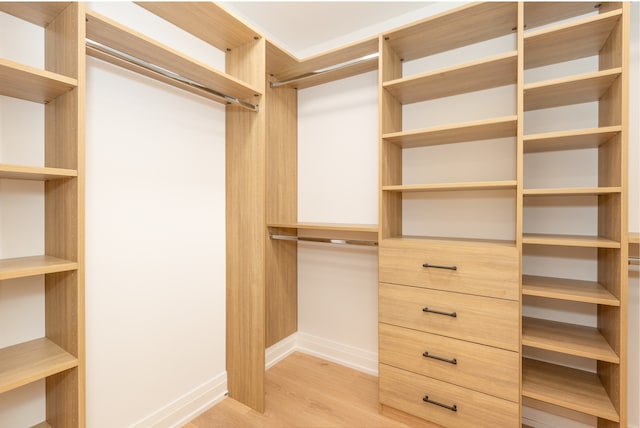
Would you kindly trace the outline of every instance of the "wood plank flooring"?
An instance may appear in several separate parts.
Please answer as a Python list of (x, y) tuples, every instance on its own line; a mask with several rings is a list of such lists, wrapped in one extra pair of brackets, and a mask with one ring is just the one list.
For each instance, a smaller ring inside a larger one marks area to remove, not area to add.
[(267, 371), (265, 380), (266, 392), (266, 410), (263, 415), (228, 397), (189, 423), (183, 428), (364, 428), (408, 428), (409, 426), (380, 415), (378, 408), (378, 391), (377, 378), (315, 357), (300, 353), (294, 353)]

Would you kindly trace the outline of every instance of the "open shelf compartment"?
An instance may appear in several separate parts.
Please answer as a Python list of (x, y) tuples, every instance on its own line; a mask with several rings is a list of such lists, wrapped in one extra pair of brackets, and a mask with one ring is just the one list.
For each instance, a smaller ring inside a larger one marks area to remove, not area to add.
[(610, 306), (620, 306), (620, 300), (617, 298), (603, 286), (597, 282), (593, 281), (578, 280), (562, 278), (556, 278), (528, 275), (523, 275), (522, 282), (522, 294), (524, 295), (563, 300)]

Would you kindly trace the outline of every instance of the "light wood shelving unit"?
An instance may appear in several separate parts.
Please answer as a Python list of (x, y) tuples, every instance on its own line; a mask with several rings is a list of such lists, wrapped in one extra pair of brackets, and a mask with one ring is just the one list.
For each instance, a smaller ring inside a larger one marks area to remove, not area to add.
[(84, 335), (84, 134), (85, 64), (84, 49), (85, 25), (83, 4), (75, 3), (0, 3), (0, 11), (44, 28), (45, 68), (41, 69), (17, 63), (7, 59), (0, 59), (0, 95), (45, 104), (44, 166), (0, 164), (0, 179), (44, 181), (44, 255), (34, 255), (0, 260), (0, 280), (6, 280), (44, 275), (44, 302), (45, 336), (0, 349), (0, 394), (44, 378), (46, 386), (46, 420), (38, 426), (61, 427), (81, 427), (85, 425), (84, 387), (85, 377)]

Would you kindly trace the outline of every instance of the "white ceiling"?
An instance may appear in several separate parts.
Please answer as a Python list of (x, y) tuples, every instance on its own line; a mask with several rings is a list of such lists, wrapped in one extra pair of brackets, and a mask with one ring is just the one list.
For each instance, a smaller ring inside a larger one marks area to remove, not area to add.
[(304, 57), (379, 33), (381, 24), (389, 23), (385, 29), (395, 27), (391, 24), (402, 16), (415, 13), (434, 4), (434, 2), (362, 1), (313, 1), (305, 2), (237, 1), (221, 3), (227, 8), (260, 31), (271, 40), (299, 57)]

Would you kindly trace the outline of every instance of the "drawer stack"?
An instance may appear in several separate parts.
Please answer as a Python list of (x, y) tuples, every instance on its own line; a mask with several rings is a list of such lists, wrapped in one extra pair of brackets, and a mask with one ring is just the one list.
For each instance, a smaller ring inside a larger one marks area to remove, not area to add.
[(519, 425), (520, 338), (519, 271), (519, 257), (515, 246), (481, 243), (426, 240), (382, 240), (379, 256), (379, 319), (380, 403), (446, 427), (509, 427)]

